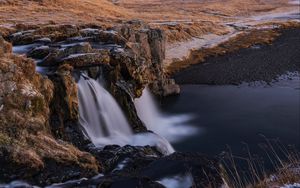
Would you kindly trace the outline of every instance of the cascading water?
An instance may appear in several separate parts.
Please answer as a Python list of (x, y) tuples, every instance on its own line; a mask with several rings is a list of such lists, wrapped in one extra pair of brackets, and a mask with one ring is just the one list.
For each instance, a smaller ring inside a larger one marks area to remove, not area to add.
[(118, 144), (120, 145), (127, 141), (129, 136), (132, 135), (131, 129), (121, 109), (115, 100), (108, 91), (103, 88), (99, 82), (86, 76), (81, 75), (78, 84), (79, 106), (80, 119), (80, 123), (85, 130), (87, 135), (96, 146), (110, 144)]
[(165, 154), (170, 154), (174, 152), (173, 148), (167, 140), (160, 136), (154, 133), (147, 133), (133, 134), (131, 129), (121, 109), (111, 94), (101, 86), (101, 79), (95, 80), (85, 75), (81, 74), (78, 84), (79, 107), (80, 119), (80, 125), (84, 128), (86, 135), (92, 142), (96, 146), (103, 146), (111, 144), (116, 144), (122, 146), (127, 144), (135, 146), (144, 146), (148, 145), (156, 147), (160, 151)]
[(198, 129), (189, 125), (188, 122), (193, 119), (193, 115), (188, 114), (176, 115), (171, 116), (161, 113), (157, 106), (155, 101), (149, 89), (145, 88), (141, 97), (136, 99), (134, 103), (139, 117), (146, 125), (148, 129), (162, 136), (171, 142), (175, 142), (180, 140), (187, 136), (197, 133)]

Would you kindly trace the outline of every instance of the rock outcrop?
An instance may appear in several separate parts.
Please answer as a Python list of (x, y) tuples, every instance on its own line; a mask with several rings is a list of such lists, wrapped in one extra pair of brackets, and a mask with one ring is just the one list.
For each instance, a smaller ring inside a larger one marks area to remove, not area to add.
[[(132, 100), (137, 97), (140, 97), (144, 88), (149, 85), (155, 95), (164, 96), (180, 93), (180, 88), (172, 79), (168, 79), (164, 73), (162, 63), (165, 56), (165, 43), (166, 41), (164, 33), (158, 29), (152, 29), (143, 23), (132, 21), (113, 28), (109, 30), (104, 30), (100, 27), (94, 26), (90, 28), (72, 26), (68, 25), (64, 26), (42, 26), (25, 31), (19, 32), (8, 37), (14, 44), (23, 44), (32, 45), (31, 49), (27, 52), (27, 56), (36, 59), (38, 66), (48, 67), (56, 69), (60, 66), (65, 65), (69, 65), (78, 71), (87, 71), (90, 77), (96, 78), (101, 75), (106, 81), (106, 85), (108, 89), (120, 104), (128, 118), (129, 122), (132, 126), (134, 131), (139, 132), (147, 130), (141, 121), (138, 117)], [(51, 79), (56, 83), (58, 77), (50, 76)], [(58, 86), (65, 84), (56, 84)]]
[(57, 138), (70, 142), (79, 148), (83, 150), (85, 146), (91, 142), (82, 134), (82, 130), (79, 124), (79, 116), (77, 86), (75, 80), (72, 75), (73, 67), (67, 64), (58, 67), (55, 73), (48, 75), (54, 86), (53, 97), (49, 106), (50, 110), (50, 122), (52, 134)]
[[(83, 132), (79, 123), (77, 79), (83, 72), (93, 79), (101, 78), (106, 88), (115, 98), (123, 109), (134, 132), (147, 132), (146, 128), (138, 116), (133, 102), (134, 98), (140, 97), (144, 88), (149, 85), (155, 94), (162, 96), (179, 93), (179, 86), (165, 75), (162, 64), (165, 54), (165, 37), (163, 32), (157, 29), (152, 29), (140, 22), (130, 22), (105, 31), (99, 27), (85, 28), (74, 26), (38, 26), (28, 31), (24, 30), (9, 37), (13, 44), (22, 44), (20, 53), (24, 56), (14, 55), (10, 44), (0, 39), (1, 78), (0, 119), (1, 126), (0, 137), (0, 166), (0, 180), (10, 180), (23, 179), (35, 184), (43, 185), (91, 176), (103, 172), (105, 176), (97, 176), (90, 179), (66, 182), (65, 186), (75, 184), (79, 187), (89, 185), (104, 185), (108, 187), (120, 187), (120, 185), (137, 186), (146, 185), (150, 187), (165, 187), (156, 181), (168, 175), (163, 174), (157, 178), (146, 173), (156, 170), (155, 161), (164, 162), (173, 160), (170, 170), (179, 166), (181, 171), (186, 172), (191, 169), (193, 165), (205, 168), (209, 175), (215, 173), (217, 166), (214, 162), (205, 166), (209, 160), (199, 155), (193, 157), (183, 154), (176, 154), (174, 158), (167, 158), (155, 148), (148, 146), (141, 147), (127, 146), (108, 146), (104, 148), (94, 148)], [(43, 76), (35, 71), (35, 65), (33, 60), (40, 66), (46, 67)], [(204, 177), (204, 173), (196, 170), (191, 172), (196, 181)], [(61, 169), (61, 173), (56, 172), (57, 167)], [(196, 160), (205, 162), (197, 164)], [(28, 60), (25, 56), (33, 58)], [(23, 156), (27, 160), (22, 160)]]
[[(35, 72), (35, 65), (33, 61), (24, 57), (15, 55), (11, 53), (11, 46), (0, 37), (0, 119), (0, 180), (5, 181), (21, 178), (39, 184), (48, 184), (82, 176), (90, 176), (98, 173), (101, 167), (94, 157), (90, 154), (79, 150), (70, 144), (64, 141), (55, 139), (52, 135), (49, 123), (50, 108), (49, 107), (53, 98), (54, 84), (48, 79)], [(62, 173), (57, 172), (58, 167)]]
[[(127, 39), (127, 44), (126, 48), (131, 54), (135, 54), (135, 58), (131, 59), (135, 63), (126, 63), (127, 69), (132, 77), (143, 87), (144, 89), (145, 85), (149, 85), (154, 93), (159, 96), (165, 96), (175, 94), (179, 94), (180, 90), (178, 85), (176, 85), (174, 80), (167, 78), (164, 72), (162, 63), (165, 56), (165, 48), (166, 38), (164, 32), (158, 29), (154, 29), (150, 28), (142, 22), (129, 22), (121, 27), (115, 29), (120, 32), (123, 37)], [(141, 89), (136, 89), (137, 93), (136, 94), (138, 98), (141, 94)]]

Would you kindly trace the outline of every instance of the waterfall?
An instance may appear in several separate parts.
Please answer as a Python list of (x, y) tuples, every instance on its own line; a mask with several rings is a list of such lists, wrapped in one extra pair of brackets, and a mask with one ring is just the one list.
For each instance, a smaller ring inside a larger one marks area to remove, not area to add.
[(144, 146), (148, 145), (156, 147), (160, 151), (164, 154), (170, 154), (174, 152), (174, 150), (170, 143), (164, 138), (157, 134), (148, 132), (144, 133), (137, 134), (133, 134), (130, 126), (120, 107), (113, 97), (102, 85), (101, 79), (95, 80), (81, 73), (78, 83), (79, 110), (80, 118), (80, 125), (84, 128), (85, 134), (92, 142), (96, 146), (101, 147), (106, 145), (115, 144), (122, 146), (129, 144), (135, 146)]
[(164, 114), (159, 110), (155, 101), (149, 89), (146, 87), (143, 92), (142, 96), (140, 98), (136, 99), (134, 103), (139, 117), (146, 125), (148, 129), (160, 135), (166, 139), (171, 142), (175, 142), (179, 141), (188, 136), (192, 134), (196, 134), (199, 130), (188, 124), (193, 119), (193, 115), (189, 114), (172, 115), (168, 115)]
[(80, 123), (86, 132), (91, 141), (97, 146), (101, 145), (114, 144), (119, 144), (119, 145), (128, 140), (128, 136), (132, 135), (131, 129), (121, 109), (118, 104), (108, 91), (102, 87), (99, 81), (89, 78), (86, 76), (81, 75), (78, 84), (79, 109), (80, 117)]

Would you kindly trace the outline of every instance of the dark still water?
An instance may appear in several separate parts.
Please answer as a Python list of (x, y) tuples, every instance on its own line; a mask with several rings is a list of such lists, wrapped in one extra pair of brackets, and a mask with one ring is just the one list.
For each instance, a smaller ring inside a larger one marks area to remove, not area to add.
[(265, 142), (260, 133), (271, 139), (278, 138), (285, 144), (292, 144), (299, 148), (300, 134), (300, 80), (299, 75), (295, 75), (292, 80), (286, 79), (270, 85), (258, 84), (250, 86), (246, 85), (238, 86), (221, 86), (199, 85), (181, 85), (182, 92), (180, 96), (167, 98), (162, 101), (161, 107), (164, 112), (173, 114), (190, 113), (196, 116), (190, 123), (194, 126), (198, 127), (199, 131), (198, 134), (189, 137), (179, 142), (173, 144), (176, 150), (181, 151), (198, 151), (210, 155), (217, 155), (226, 149), (226, 145), (230, 146), (234, 154), (241, 155), (245, 154), (243, 142), (248, 144), (252, 153), (262, 153), (262, 149), (258, 145)]

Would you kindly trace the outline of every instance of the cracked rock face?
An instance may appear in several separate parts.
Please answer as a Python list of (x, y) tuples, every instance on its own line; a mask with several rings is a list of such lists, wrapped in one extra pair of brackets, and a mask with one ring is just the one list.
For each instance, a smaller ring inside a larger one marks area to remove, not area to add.
[(110, 69), (116, 73), (110, 73), (115, 75), (114, 82), (121, 79), (127, 82), (134, 81), (133, 96), (138, 98), (141, 94), (141, 90), (150, 83), (150, 86), (155, 85), (152, 89), (154, 94), (162, 96), (179, 93), (179, 88), (173, 81), (168, 79), (164, 73), (162, 66), (163, 60), (165, 57), (165, 46), (166, 38), (163, 31), (150, 28), (142, 22), (129, 22), (108, 30), (104, 30), (100, 27), (88, 28), (82, 28), (70, 25), (53, 25), (37, 27), (30, 30), (24, 30), (13, 34), (8, 37), (14, 45), (34, 45), (26, 55), (37, 60), (39, 66), (45, 66), (49, 67), (58, 66), (64, 64), (68, 64), (76, 68), (100, 66), (108, 65), (114, 68)]
[[(151, 29), (145, 24), (135, 23), (128, 23), (110, 30), (102, 30), (100, 27), (79, 29), (79, 27), (71, 26), (44, 26), (33, 29), (12, 34), (9, 38), (16, 44), (27, 44), (19, 47), (28, 50), (22, 51), (29, 57), (33, 58), (37, 61), (37, 65), (56, 69), (62, 65), (70, 65), (76, 70), (88, 72), (89, 76), (95, 78), (100, 75), (99, 71), (102, 71), (101, 76), (106, 80), (108, 89), (115, 97), (121, 105), (129, 120), (134, 130), (138, 132), (146, 130), (143, 124), (139, 119), (137, 115), (132, 102), (132, 98), (140, 97), (145, 86), (149, 85), (155, 95), (164, 96), (180, 93), (180, 88), (172, 79), (168, 79), (164, 73), (162, 63), (165, 56), (165, 37), (163, 32), (157, 29)], [(67, 33), (61, 36), (66, 29), (69, 33)], [(35, 40), (28, 40), (28, 38), (33, 39)]]

